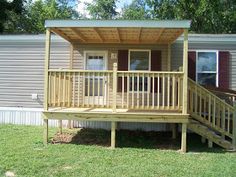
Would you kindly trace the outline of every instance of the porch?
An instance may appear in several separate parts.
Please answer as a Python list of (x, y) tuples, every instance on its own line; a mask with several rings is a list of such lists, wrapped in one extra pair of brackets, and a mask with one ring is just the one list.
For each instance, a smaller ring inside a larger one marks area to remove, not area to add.
[[(111, 147), (115, 148), (115, 132), (117, 122), (148, 122), (171, 123), (178, 123), (182, 124), (182, 143), (181, 148), (184, 153), (186, 150), (186, 138), (187, 124), (189, 121), (187, 102), (187, 96), (188, 92), (187, 85), (187, 57), (189, 21), (174, 21), (173, 23), (169, 21), (46, 21), (47, 32), (46, 33), (45, 75), (44, 106), (43, 118), (45, 123), (44, 142), (47, 143), (48, 123), (48, 119), (68, 120), (105, 121), (111, 122)], [(56, 68), (50, 66), (50, 46), (51, 32), (55, 33), (71, 43), (69, 64), (67, 68)], [(177, 71), (171, 71), (171, 45), (181, 34), (184, 34), (184, 48), (183, 66)], [(79, 61), (74, 56), (74, 51), (86, 48), (92, 51), (89, 56), (85, 50), (83, 58), (90, 60), (107, 58), (108, 67), (102, 66), (96, 70), (96, 62), (101, 62), (98, 60), (94, 63), (92, 69), (87, 65), (88, 61)], [(128, 54), (124, 54), (124, 49), (130, 49), (132, 45), (132, 51), (141, 51), (138, 53), (134, 53), (134, 60), (145, 57), (149, 59), (141, 64), (147, 67), (139, 66), (135, 69), (132, 69), (131, 60), (131, 49)], [(112, 46), (114, 53), (109, 51), (104, 55), (100, 53), (95, 55), (94, 51), (105, 50), (103, 46), (108, 46)], [(166, 50), (161, 56), (154, 46), (160, 46)], [(173, 136), (175, 136), (176, 130), (174, 125)], [(162, 63), (157, 61), (161, 58)], [(77, 62), (77, 67), (73, 64)], [(117, 49), (121, 47), (121, 51)], [(129, 60), (125, 59), (129, 56)], [(125, 67), (122, 63), (126, 63)]]

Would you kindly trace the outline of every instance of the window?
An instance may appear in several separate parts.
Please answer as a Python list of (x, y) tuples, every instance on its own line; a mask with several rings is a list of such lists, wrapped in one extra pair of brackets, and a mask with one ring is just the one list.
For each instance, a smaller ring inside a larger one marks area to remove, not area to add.
[(196, 80), (199, 84), (204, 85), (214, 86), (218, 86), (218, 52), (216, 51), (197, 51), (196, 71)]
[[(146, 71), (150, 70), (150, 55), (151, 51), (149, 50), (129, 50), (129, 70), (134, 71)], [(140, 92), (141, 91), (142, 91), (144, 87), (144, 91), (147, 91), (147, 87), (148, 79), (147, 77), (141, 78), (143, 77), (139, 77), (139, 79), (136, 77), (135, 76), (133, 80), (131, 76), (130, 78), (129, 85), (129, 89), (131, 92), (133, 88), (135, 90), (133, 91), (138, 91), (138, 87)]]

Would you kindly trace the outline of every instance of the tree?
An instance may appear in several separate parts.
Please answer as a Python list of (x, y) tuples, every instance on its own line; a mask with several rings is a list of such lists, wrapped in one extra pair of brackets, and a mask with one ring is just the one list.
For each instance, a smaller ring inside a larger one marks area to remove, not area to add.
[(14, 13), (18, 15), (20, 15), (21, 14), (23, 10), (23, 6), (24, 0), (0, 0), (0, 5), (1, 3), (0, 8), (0, 33), (3, 33), (4, 31), (4, 25), (5, 23), (9, 18), (10, 17), (9, 14)]
[(69, 19), (78, 18), (79, 16), (75, 9), (74, 10), (76, 0), (39, 0), (34, 1), (34, 3), (32, 0), (25, 4), (24, 9), (25, 9), (22, 13), (22, 15), (17, 15), (16, 13), (12, 13), (7, 16), (9, 16), (9, 20), (5, 23), (6, 28), (5, 31), (9, 33), (43, 33), (45, 30), (44, 24), (46, 19)]
[(86, 3), (87, 9), (89, 13), (93, 19), (114, 19), (118, 13), (117, 14), (116, 7), (116, 0), (93, 0), (92, 3)]
[(150, 17), (150, 15), (148, 9), (146, 7), (147, 4), (146, 4), (145, 0), (133, 0), (131, 4), (129, 5), (125, 5), (122, 9), (122, 18), (125, 19), (136, 20), (140, 20), (149, 19)]

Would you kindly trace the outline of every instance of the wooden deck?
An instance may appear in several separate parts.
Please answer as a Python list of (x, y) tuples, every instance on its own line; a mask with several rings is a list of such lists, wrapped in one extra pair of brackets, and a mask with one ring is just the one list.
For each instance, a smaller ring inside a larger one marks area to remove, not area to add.
[(116, 109), (116, 112), (109, 108), (53, 108), (43, 112), (44, 118), (45, 119), (73, 120), (88, 121), (106, 121), (113, 122), (111, 121), (120, 122), (144, 122), (175, 123), (187, 123), (189, 115), (187, 114), (183, 114), (177, 111), (173, 111), (167, 110), (169, 111), (147, 110), (143, 110), (121, 109)]

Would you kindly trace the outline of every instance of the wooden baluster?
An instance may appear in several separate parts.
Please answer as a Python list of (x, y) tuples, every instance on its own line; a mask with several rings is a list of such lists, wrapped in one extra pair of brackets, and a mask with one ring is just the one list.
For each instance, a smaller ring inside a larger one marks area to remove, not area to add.
[(203, 97), (203, 110), (204, 120), (206, 120), (206, 102), (207, 94), (204, 94)]
[(199, 102), (198, 99), (198, 93), (199, 95), (197, 85), (195, 85), (195, 113), (198, 114), (198, 110), (199, 112), (198, 107)]
[(228, 118), (227, 125), (227, 132), (230, 133), (230, 110), (231, 109), (227, 108), (228, 117), (226, 118)]
[[(80, 81), (81, 83), (80, 79), (81, 81), (80, 76), (80, 72), (78, 72), (78, 81), (77, 85), (78, 83), (77, 94), (77, 107), (81, 106), (80, 105)], [(83, 85), (82, 84), (82, 86), (83, 86)]]
[(150, 76), (151, 75), (147, 74), (147, 106), (146, 104), (147, 108), (149, 108), (150, 102)]
[(130, 84), (130, 76), (131, 75), (127, 74), (127, 108), (129, 108), (129, 98)]
[(75, 92), (76, 80), (75, 82), (76, 78), (76, 73), (74, 72), (72, 77), (73, 79), (72, 85), (73, 85), (72, 99), (72, 104), (74, 108), (75, 106)]
[(58, 86), (59, 84), (58, 88), (59, 86), (58, 93), (58, 105), (60, 108), (61, 104), (61, 94), (62, 96), (61, 91), (61, 84), (62, 76), (62, 72), (59, 72), (59, 79), (58, 83), (59, 81)]
[[(105, 77), (106, 79), (106, 74), (108, 73), (103, 73), (102, 76), (102, 87), (103, 85), (102, 90), (102, 96), (103, 94), (102, 99), (102, 107), (105, 107), (105, 102), (106, 88), (107, 87)], [(100, 101), (100, 97), (99, 95), (99, 99)]]
[(95, 72), (93, 72), (92, 75), (92, 97), (93, 95), (92, 102), (92, 107), (96, 106), (95, 105)]
[(216, 124), (215, 120), (216, 122), (215, 118), (216, 120), (216, 101), (214, 96), (213, 99), (213, 117), (212, 124), (213, 122), (213, 126), (214, 128)]
[(175, 109), (175, 106), (176, 102), (175, 104), (176, 99), (175, 101), (176, 97), (176, 75), (173, 75), (172, 78), (172, 109)]
[(86, 106), (85, 105), (85, 95), (86, 89), (85, 91), (86, 87), (86, 79), (87, 75), (84, 71), (82, 74), (83, 83), (82, 84), (83, 87), (82, 96), (83, 103), (82, 101), (82, 107)]
[(145, 105), (144, 100), (144, 95), (145, 89), (144, 84), (145, 86), (144, 82), (145, 84), (145, 76), (143, 72), (142, 83), (142, 108), (144, 108), (144, 103)]
[[(102, 73), (98, 72), (97, 75), (97, 99), (98, 97), (97, 101), (97, 105), (100, 106), (100, 83), (101, 75), (100, 74)], [(104, 102), (103, 101), (102, 106), (104, 106)], [(103, 74), (104, 74), (104, 73), (103, 72)], [(102, 89), (103, 89), (103, 88), (102, 87)], [(103, 97), (104, 97), (104, 96), (103, 95)]]
[(122, 108), (124, 108), (124, 82), (125, 84), (124, 79), (124, 73), (122, 73)]
[(155, 76), (153, 72), (152, 77), (152, 109), (154, 109), (155, 103)]
[(57, 88), (57, 82), (56, 81), (57, 77), (57, 73), (55, 71), (54, 76), (54, 81), (53, 79), (54, 83), (53, 86), (54, 84), (53, 91), (53, 106), (56, 106), (56, 96), (57, 92), (56, 94), (57, 90), (56, 92)]
[(90, 78), (91, 74), (90, 76), (91, 73), (89, 71), (88, 76), (88, 89), (87, 87), (88, 96), (87, 94), (88, 99), (88, 103), (87, 104), (89, 108), (90, 106)]
[(199, 89), (199, 114), (202, 118), (202, 91), (203, 90)]
[(110, 107), (110, 78), (112, 75), (112, 73), (109, 73), (105, 76), (107, 77), (107, 81), (106, 86), (107, 92), (106, 96), (107, 95), (106, 101), (107, 103), (106, 102), (107, 107)]
[(211, 116), (212, 118), (211, 114), (211, 110), (212, 106), (211, 101), (211, 96), (212, 95), (208, 94), (209, 98), (208, 105), (208, 122), (211, 122)]
[(67, 90), (67, 107), (70, 107), (71, 95), (71, 74), (69, 71), (68, 76), (69, 74), (67, 84), (68, 85)]
[(163, 81), (162, 88), (162, 106), (164, 110), (165, 106), (165, 76), (163, 73), (162, 78), (162, 83)]
[(178, 106), (179, 111), (180, 110), (181, 98), (182, 98), (181, 93), (181, 82), (182, 74), (181, 77), (178, 77), (178, 104), (177, 102)]
[(168, 73), (167, 78), (167, 107), (169, 111), (170, 108), (170, 76)]
[(66, 89), (65, 91), (66, 87), (66, 72), (64, 72), (63, 85), (63, 91), (62, 89), (63, 93), (63, 98), (62, 101), (64, 107), (65, 105), (65, 96), (66, 92), (65, 94)]
[(158, 72), (157, 79), (157, 108), (160, 109), (160, 76)]
[(132, 103), (131, 101), (132, 105), (131, 103), (133, 109), (134, 107), (134, 72), (132, 75)]
[(140, 97), (139, 93), (140, 95), (140, 91), (139, 84), (140, 84), (139, 79), (140, 77), (138, 72), (137, 77), (137, 108), (139, 108), (140, 102), (139, 98), (140, 100), (139, 96)]

